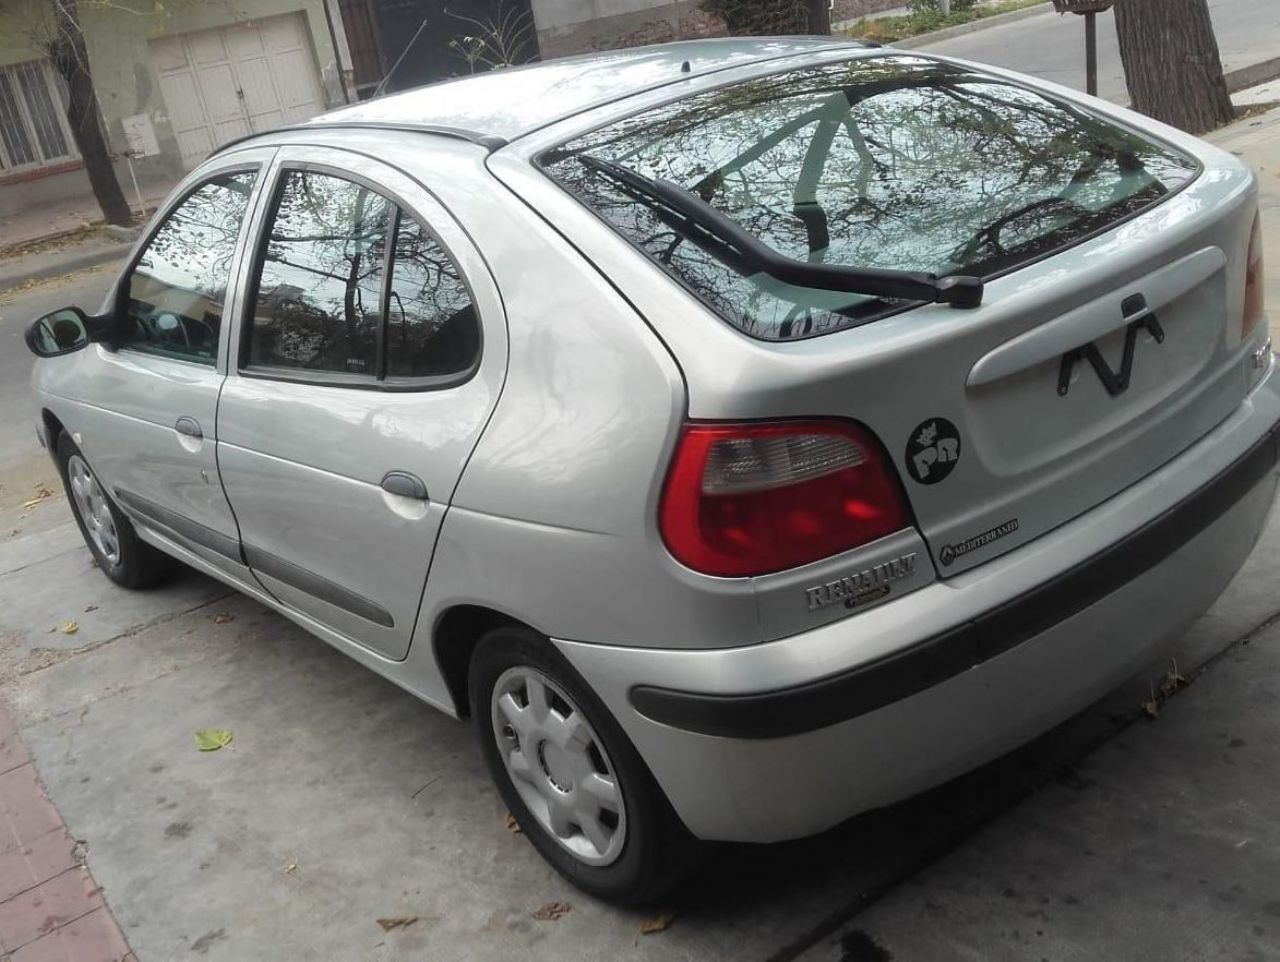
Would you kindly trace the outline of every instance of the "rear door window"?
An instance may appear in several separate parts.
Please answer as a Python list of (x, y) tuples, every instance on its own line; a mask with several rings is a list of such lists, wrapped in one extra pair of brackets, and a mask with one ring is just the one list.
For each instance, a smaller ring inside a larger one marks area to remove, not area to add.
[(326, 380), (354, 386), (409, 389), (455, 381), (473, 370), (480, 355), (480, 331), (470, 292), (454, 260), (427, 227), (406, 210), (367, 185), (337, 175), (310, 170), (286, 170), (277, 191), (274, 210), (262, 242), (244, 353), (245, 370), (277, 377)]
[(789, 71), (706, 92), (621, 120), (549, 151), (540, 158), (542, 168), (735, 327), (757, 338), (786, 340), (836, 331), (913, 306), (913, 302), (798, 287), (748, 269), (731, 245), (604, 172), (592, 157), (688, 190), (780, 253), (800, 261), (990, 278), (1087, 238), (1147, 209), (1189, 182), (1200, 169), (1193, 158), (1074, 106), (1002, 79), (917, 57), (882, 56)]
[(248, 354), (249, 366), (376, 376), (378, 340), (382, 317), (381, 295), (391, 203), (369, 188), (346, 179), (308, 171), (288, 171), (278, 193), (274, 217), (265, 240), (252, 315)]

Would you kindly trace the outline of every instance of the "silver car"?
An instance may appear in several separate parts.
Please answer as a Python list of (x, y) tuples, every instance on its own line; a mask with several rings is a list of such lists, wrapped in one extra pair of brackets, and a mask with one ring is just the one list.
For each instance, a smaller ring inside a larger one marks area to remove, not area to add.
[(446, 713), (475, 718), (481, 749), (503, 799), (536, 849), (582, 889), (620, 902), (651, 900), (679, 879), (704, 840), (770, 841), (805, 836), (938, 783), (1031, 739), (1143, 667), (1210, 605), (1250, 552), (1275, 495), (1280, 394), (1263, 307), (1255, 177), (1229, 154), (1123, 109), (1005, 71), (844, 41), (772, 39), (695, 42), (607, 53), (470, 77), (361, 104), (225, 146), (189, 175), (159, 211), (99, 314), (58, 311), (30, 327), (40, 434), (59, 464), (76, 518), (103, 574), (130, 588), (154, 583), (177, 560), (237, 588)]

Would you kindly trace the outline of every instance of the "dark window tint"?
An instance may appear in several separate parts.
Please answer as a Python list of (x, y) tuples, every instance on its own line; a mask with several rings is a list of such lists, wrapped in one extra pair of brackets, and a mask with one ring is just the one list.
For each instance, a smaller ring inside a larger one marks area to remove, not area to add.
[(1190, 157), (1074, 106), (995, 77), (916, 57), (880, 56), (793, 70), (691, 96), (604, 127), (543, 156), (545, 169), (728, 321), (753, 336), (780, 340), (824, 333), (858, 324), (910, 305), (904, 302), (797, 287), (757, 272), (727, 243), (582, 159), (595, 157), (689, 190), (778, 252), (794, 259), (851, 266), (990, 276), (1071, 245), (1152, 205), (1194, 177), (1198, 167)]
[(477, 321), (469, 292), (451, 258), (423, 226), (407, 214), (401, 214), (397, 229), (390, 285), (386, 342), (388, 377), (428, 377), (456, 374), (469, 368), (478, 354), (479, 340)]
[(249, 171), (215, 177), (186, 198), (170, 215), (148, 243), (128, 280), (128, 329), (122, 343), (131, 349), (213, 365), (216, 358), (227, 287), (238, 236), (256, 175)]
[(323, 173), (294, 171), (287, 174), (279, 192), (262, 259), (251, 319), (249, 350), (249, 365), (375, 376), (388, 218), (392, 207), (386, 199), (362, 185)]

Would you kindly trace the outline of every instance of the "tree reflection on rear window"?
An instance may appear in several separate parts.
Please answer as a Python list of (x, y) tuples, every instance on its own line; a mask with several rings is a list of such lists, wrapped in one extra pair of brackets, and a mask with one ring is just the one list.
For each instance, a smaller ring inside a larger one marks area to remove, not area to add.
[(772, 341), (800, 338), (847, 328), (913, 305), (909, 302), (791, 286), (747, 269), (731, 246), (581, 159), (596, 157), (689, 190), (784, 255), (810, 262), (990, 277), (1079, 242), (1153, 205), (1191, 180), (1199, 169), (1194, 159), (1081, 109), (991, 76), (916, 57), (885, 56), (789, 71), (695, 95), (609, 125), (554, 149), (539, 158), (544, 170), (650, 256), (721, 316), (747, 334)]

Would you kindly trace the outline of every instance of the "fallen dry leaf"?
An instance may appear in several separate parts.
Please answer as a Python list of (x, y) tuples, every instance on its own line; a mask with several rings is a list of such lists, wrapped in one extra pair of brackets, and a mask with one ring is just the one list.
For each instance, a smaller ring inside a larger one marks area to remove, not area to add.
[(537, 920), (544, 921), (552, 921), (557, 920), (570, 911), (572, 907), (569, 903), (561, 901), (555, 901), (544, 904), (532, 913), (532, 917)]
[(410, 916), (392, 917), (376, 919), (377, 924), (382, 928), (384, 932), (388, 932), (398, 928), (405, 928), (412, 925), (418, 921), (419, 916)]
[(291, 859), (283, 868), (283, 874), (289, 875), (296, 873), (298, 866), (297, 859)]
[(639, 935), (645, 935), (654, 934), (664, 931), (670, 927), (678, 916), (675, 912), (662, 912), (642, 919), (638, 927)]
[(52, 497), (52, 492), (46, 487), (42, 485), (37, 488), (35, 497), (23, 503), (22, 508), (27, 509), (32, 508), (48, 498)]
[(1172, 659), (1170, 668), (1163, 677), (1159, 687), (1160, 695), (1166, 699), (1182, 688), (1187, 687), (1191, 682), (1179, 672), (1176, 659)]
[(522, 830), (514, 816), (510, 813), (507, 813), (504, 820), (505, 827), (514, 834), (521, 834)]
[(222, 729), (207, 728), (195, 730), (194, 735), (199, 751), (204, 752), (216, 751), (230, 744), (233, 740), (233, 735), (231, 731)]
[(1154, 719), (1159, 716), (1160, 708), (1160, 704), (1155, 691), (1154, 686), (1151, 686), (1151, 699), (1141, 702), (1141, 709), (1149, 718)]
[(76, 633), (79, 629), (78, 622), (72, 620), (58, 626), (57, 630), (65, 635), (71, 635)]
[(228, 623), (234, 620), (234, 616), (226, 613), (219, 613), (214, 616), (214, 623), (219, 625)]

